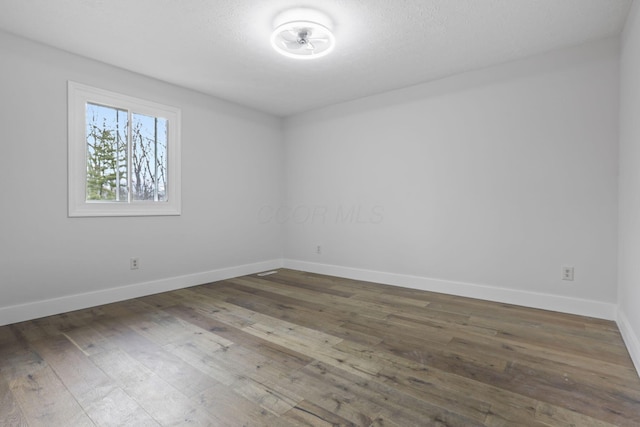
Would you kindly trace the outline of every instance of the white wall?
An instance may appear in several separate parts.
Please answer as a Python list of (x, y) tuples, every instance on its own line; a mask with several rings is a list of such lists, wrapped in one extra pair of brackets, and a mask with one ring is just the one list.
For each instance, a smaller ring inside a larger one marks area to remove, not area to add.
[[(285, 266), (608, 318), (615, 317), (617, 271), (617, 166), (619, 57), (617, 40), (610, 40), (487, 69), (304, 114), (285, 120), (284, 129), (279, 119), (0, 32), (0, 126), (2, 130), (0, 178), (5, 190), (0, 212), (0, 324), (280, 266), (284, 245)], [(179, 217), (118, 218), (66, 218), (66, 83), (68, 79), (180, 107), (183, 113), (183, 214)], [(577, 271), (575, 282), (560, 281), (560, 265), (573, 265)], [(140, 256), (141, 270), (129, 271), (129, 257)]]
[[(617, 239), (618, 41), (613, 39), (446, 79), (295, 116), (285, 121), (287, 203), (276, 221), (285, 224), (285, 255), (288, 266), (453, 293), (609, 318), (614, 318), (617, 280)], [(575, 282), (560, 281), (561, 265), (575, 266)], [(322, 254), (316, 254), (316, 245), (322, 245)]]
[[(0, 324), (180, 286), (193, 285), (224, 276), (231, 276), (268, 268), (281, 258), (281, 231), (279, 224), (260, 222), (258, 216), (261, 206), (277, 204), (282, 200), (282, 124), (280, 119), (41, 45), (0, 32), (0, 181), (3, 185), (0, 218)], [(68, 79), (75, 81), (182, 108), (182, 215), (178, 217), (99, 218), (67, 218), (67, 83)], [(136, 271), (129, 270), (129, 257), (140, 257), (141, 267)]]
[(637, 368), (640, 373), (640, 3), (636, 0), (631, 10), (622, 39), (621, 72), (620, 144), (619, 207), (619, 304), (618, 323)]

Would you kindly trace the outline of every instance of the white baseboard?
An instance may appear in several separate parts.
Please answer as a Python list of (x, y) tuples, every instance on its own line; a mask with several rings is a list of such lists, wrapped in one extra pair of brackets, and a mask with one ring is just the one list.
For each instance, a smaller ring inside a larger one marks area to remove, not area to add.
[(96, 306), (149, 295), (227, 279), (282, 267), (282, 259), (273, 260), (219, 269), (198, 273), (140, 283), (92, 292), (77, 294), (0, 308), (0, 326), (47, 316)]
[(555, 295), (509, 289), (477, 284), (451, 281), (408, 275), (353, 268), (333, 265), (315, 263), (289, 259), (284, 259), (283, 267), (310, 272), (404, 287), (415, 289), (492, 301), (585, 316), (609, 320), (616, 320), (616, 304)]
[(640, 377), (640, 331), (634, 331), (624, 312), (620, 309), (618, 309), (617, 316), (617, 324), (635, 367)]
[[(51, 315), (168, 291), (284, 267), (310, 272), (423, 290), (549, 310), (588, 316), (621, 322), (620, 316), (616, 317), (616, 308), (614, 304), (555, 295), (501, 288), (497, 287), (370, 270), (288, 259), (272, 260), (140, 283), (92, 292), (66, 296), (0, 308), (0, 325), (4, 325)], [(630, 336), (637, 337), (630, 328), (627, 322), (626, 327)]]

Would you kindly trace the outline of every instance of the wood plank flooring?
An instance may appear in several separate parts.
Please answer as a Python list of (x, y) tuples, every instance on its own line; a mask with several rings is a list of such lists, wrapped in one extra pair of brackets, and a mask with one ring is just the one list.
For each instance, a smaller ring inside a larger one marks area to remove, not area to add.
[(614, 322), (281, 269), (269, 276), (247, 276), (16, 324), (0, 327), (0, 426), (379, 426), (640, 426), (640, 381)]

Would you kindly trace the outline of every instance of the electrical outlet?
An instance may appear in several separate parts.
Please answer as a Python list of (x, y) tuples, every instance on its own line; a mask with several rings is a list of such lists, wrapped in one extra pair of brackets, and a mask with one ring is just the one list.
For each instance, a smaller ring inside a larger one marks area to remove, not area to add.
[(139, 258), (135, 257), (134, 258), (130, 258), (130, 269), (133, 270), (139, 269), (140, 262)]
[(319, 245), (317, 245), (316, 250), (316, 254), (321, 255), (322, 253), (322, 247)]
[(562, 277), (561, 275), (562, 280), (569, 281), (573, 281), (574, 279), (574, 267), (568, 266), (563, 266), (562, 269)]

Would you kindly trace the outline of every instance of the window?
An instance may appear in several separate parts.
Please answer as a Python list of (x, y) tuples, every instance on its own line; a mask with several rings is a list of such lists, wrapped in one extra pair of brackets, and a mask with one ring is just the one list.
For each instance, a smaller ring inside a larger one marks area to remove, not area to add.
[(180, 215), (180, 109), (107, 91), (69, 81), (69, 216), (129, 216), (152, 215)]

